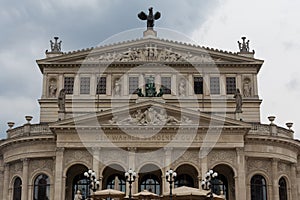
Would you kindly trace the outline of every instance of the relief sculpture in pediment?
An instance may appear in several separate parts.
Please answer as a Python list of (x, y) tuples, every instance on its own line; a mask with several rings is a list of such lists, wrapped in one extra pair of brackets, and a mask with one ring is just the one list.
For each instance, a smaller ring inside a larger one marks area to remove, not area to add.
[(167, 114), (166, 110), (164, 109), (155, 109), (151, 107), (150, 107), (144, 111), (143, 112), (140, 108), (134, 113), (128, 116), (129, 117), (119, 118), (118, 116), (114, 116), (111, 120), (109, 120), (110, 124), (129, 125), (139, 125), (143, 126), (152, 125), (163, 125), (168, 124), (166, 125), (179, 124), (181, 123), (186, 124), (191, 124), (192, 120), (185, 116), (183, 116), (183, 120), (181, 121), (179, 120), (175, 117)]
[(185, 53), (181, 53), (173, 51), (172, 48), (164, 48), (150, 47), (147, 47), (143, 48), (129, 48), (124, 52), (118, 52), (106, 53), (99, 56), (92, 56), (87, 58), (87, 60), (91, 61), (116, 62), (123, 62), (146, 61), (152, 61), (173, 62), (212, 62), (214, 61), (210, 56), (209, 54), (205, 54), (195, 55), (189, 52)]

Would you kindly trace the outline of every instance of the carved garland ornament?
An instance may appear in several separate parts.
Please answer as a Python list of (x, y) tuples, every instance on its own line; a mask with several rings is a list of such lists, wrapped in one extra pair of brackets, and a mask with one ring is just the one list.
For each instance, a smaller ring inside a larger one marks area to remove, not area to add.
[(90, 163), (92, 162), (92, 158), (91, 153), (90, 153), (87, 151), (82, 151), (78, 150), (76, 151), (66, 151), (66, 153), (64, 157), (66, 158), (66, 159), (65, 163), (67, 164), (71, 163), (75, 161), (84, 161), (86, 163)]
[(233, 151), (217, 151), (216, 150), (212, 151), (209, 155), (209, 161), (210, 165), (211, 165), (216, 162), (221, 161), (226, 161), (230, 163), (235, 163), (236, 157), (236, 153)]
[(247, 167), (249, 172), (252, 171), (258, 170), (262, 170), (266, 172), (270, 172), (271, 168), (272, 168), (271, 163), (270, 161), (266, 160), (255, 160), (249, 159), (247, 162)]
[(112, 53), (106, 53), (99, 56), (94, 56), (87, 58), (87, 60), (92, 61), (99, 61), (108, 62), (117, 61), (121, 62), (140, 61), (155, 61), (174, 62), (179, 61), (184, 62), (188, 61), (189, 62), (211, 62), (215, 61), (208, 55), (210, 54), (193, 55), (189, 52), (182, 54), (175, 52), (170, 48), (171, 49), (165, 48), (163, 49), (155, 47), (147, 47), (143, 48), (133, 48), (132, 50), (130, 47), (127, 51), (119, 53), (114, 52)]
[(32, 160), (30, 163), (30, 167), (29, 167), (31, 172), (33, 172), (37, 170), (44, 170), (46, 169), (50, 171), (53, 171), (53, 160), (47, 159), (45, 160)]

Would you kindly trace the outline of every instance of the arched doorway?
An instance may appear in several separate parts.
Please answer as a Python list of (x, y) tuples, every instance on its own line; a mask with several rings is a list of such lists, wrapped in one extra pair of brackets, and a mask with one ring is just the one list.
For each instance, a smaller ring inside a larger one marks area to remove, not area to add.
[(267, 185), (266, 180), (263, 176), (256, 174), (251, 179), (251, 200), (267, 200)]
[(225, 164), (218, 164), (220, 165), (216, 165), (213, 169), (214, 172), (215, 170), (218, 174), (217, 178), (214, 180), (213, 181), (213, 189), (214, 193), (219, 195), (223, 194), (225, 196), (226, 200), (235, 200), (235, 188), (234, 173), (233, 169), (229, 166)]
[(198, 174), (197, 170), (193, 166), (186, 164), (180, 166), (175, 170), (177, 174), (177, 177), (175, 181), (174, 187), (177, 188), (175, 187), (185, 186), (197, 188), (199, 187), (198, 180)]
[(106, 167), (103, 171), (102, 176), (103, 176), (102, 183), (102, 188), (105, 189), (113, 189), (125, 192), (126, 190), (125, 172), (124, 168), (119, 165), (115, 164), (114, 164)]
[(75, 164), (68, 169), (66, 176), (67, 176), (66, 181), (66, 196), (65, 194), (66, 200), (73, 200), (77, 190), (80, 190), (84, 200), (85, 199), (88, 197), (89, 193), (89, 187), (87, 179), (84, 175), (84, 172), (88, 171), (88, 168), (85, 166), (81, 164)]
[(139, 187), (139, 192), (145, 190), (147, 190), (156, 194), (161, 195), (162, 191), (162, 186), (161, 188), (162, 182), (162, 178), (161, 180), (162, 174), (160, 168), (155, 165), (151, 164), (149, 164), (142, 167), (139, 172), (139, 181), (138, 179)]

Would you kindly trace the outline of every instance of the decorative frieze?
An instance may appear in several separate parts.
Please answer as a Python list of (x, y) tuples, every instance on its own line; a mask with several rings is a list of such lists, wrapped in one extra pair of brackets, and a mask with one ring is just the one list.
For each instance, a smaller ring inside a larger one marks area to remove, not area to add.
[(40, 159), (36, 160), (30, 160), (29, 166), (29, 170), (30, 172), (41, 171), (39, 170), (44, 171), (44, 170), (52, 172), (54, 170), (54, 166), (53, 159)]
[(232, 163), (236, 163), (236, 153), (235, 151), (227, 150), (214, 150), (210, 152), (208, 156), (208, 162), (211, 167), (214, 163), (222, 161), (228, 162), (234, 164)]
[(195, 164), (193, 165), (198, 165), (199, 163), (199, 150), (189, 149), (185, 149), (181, 150), (176, 150), (174, 151), (172, 156), (173, 166), (176, 166), (184, 162), (189, 162)]
[(265, 171), (266, 173), (270, 173), (272, 169), (272, 165), (270, 161), (269, 160), (257, 159), (247, 159), (247, 171), (249, 172), (256, 171), (260, 170), (258, 171)]
[(17, 162), (13, 164), (11, 164), (9, 170), (10, 168), (10, 174), (12, 175), (17, 174), (21, 174), (23, 169), (23, 165), (22, 162)]
[(74, 162), (79, 161), (81, 161), (85, 163), (92, 163), (92, 156), (90, 152), (82, 150), (67, 150), (65, 153), (64, 158), (65, 156), (65, 165), (67, 165)]

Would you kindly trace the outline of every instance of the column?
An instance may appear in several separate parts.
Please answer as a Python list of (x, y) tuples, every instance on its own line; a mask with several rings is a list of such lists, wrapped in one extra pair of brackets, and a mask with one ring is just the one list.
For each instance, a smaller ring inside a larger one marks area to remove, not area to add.
[(202, 158), (200, 158), (201, 168), (201, 177), (204, 178), (206, 173), (207, 173), (208, 169), (208, 167), (207, 156), (206, 156)]
[(27, 200), (28, 198), (28, 183), (29, 185), (28, 178), (28, 171), (29, 163), (29, 159), (26, 158), (22, 160), (23, 164), (22, 179), (22, 198), (20, 199), (24, 200)]
[(112, 92), (112, 78), (111, 74), (108, 74), (106, 78), (106, 95), (112, 96), (113, 95)]
[(296, 180), (297, 182), (296, 175), (297, 177), (296, 168), (296, 164), (292, 164), (291, 167), (291, 183), (292, 181), (291, 185), (292, 183), (291, 187), (292, 195), (292, 200), (298, 200), (297, 191), (297, 186), (296, 188), (297, 183)]
[(193, 96), (194, 94), (194, 89), (193, 85), (194, 87), (194, 82), (193, 75), (191, 74), (188, 75), (187, 91), (187, 93), (188, 96)]
[(96, 177), (98, 178), (100, 177), (99, 170), (99, 158), (100, 160), (99, 156), (100, 156), (99, 148), (92, 148), (93, 156), (93, 163), (92, 168), (96, 173)]
[(272, 200), (279, 200), (279, 194), (278, 177), (278, 159), (274, 158), (272, 160), (272, 179), (273, 177), (272, 184), (272, 192), (273, 196)]
[(258, 89), (257, 78), (257, 74), (254, 74), (253, 77), (253, 95), (254, 97), (258, 97)]
[(235, 181), (236, 195), (236, 199), (246, 199), (246, 188), (245, 165), (246, 167), (245, 159), (244, 148), (236, 148), (237, 156), (237, 174), (235, 174)]
[(122, 77), (123, 80), (121, 86), (121, 97), (123, 93), (124, 96), (128, 96), (129, 95), (128, 80), (128, 74), (126, 73), (122, 75), (123, 79)]
[(45, 74), (43, 74), (43, 87), (42, 98), (46, 98), (48, 89), (47, 88), (47, 75)]
[(62, 190), (63, 184), (66, 184), (62, 182), (63, 178), (63, 160), (64, 162), (63, 156), (64, 152), (64, 148), (60, 147), (59, 146), (56, 150), (55, 173), (55, 179), (54, 184), (55, 182), (54, 193), (54, 199), (57, 200), (62, 200), (62, 193), (66, 192)]
[(2, 196), (3, 194), (2, 198), (3, 196), (2, 200), (8, 200), (8, 196), (9, 182), (9, 164), (7, 163), (5, 164), (4, 165), (4, 170), (3, 185), (3, 192)]
[(226, 94), (226, 76), (222, 74), (220, 76), (220, 95), (221, 95), (225, 96)]
[[(131, 168), (133, 170), (138, 174), (135, 168), (135, 153), (137, 149), (135, 147), (132, 147), (128, 148), (128, 153), (129, 151), (128, 158), (128, 169), (125, 170), (127, 171)], [(135, 180), (132, 184), (132, 192), (131, 190), (132, 194), (133, 194), (137, 193), (138, 189), (138, 182), (137, 184), (138, 180), (138, 175), (137, 175), (136, 179)], [(130, 195), (129, 194), (129, 184), (126, 180), (126, 196)]]
[(74, 78), (74, 84), (73, 91), (73, 95), (79, 95), (80, 91), (80, 77), (77, 73)]
[(94, 72), (91, 76), (90, 81), (90, 95), (95, 96), (96, 95), (97, 83), (97, 78), (95, 73)]

